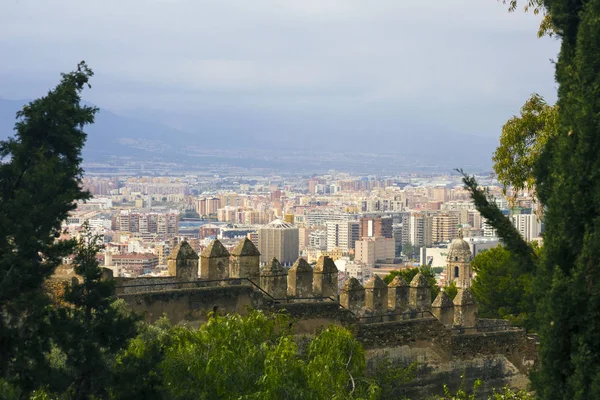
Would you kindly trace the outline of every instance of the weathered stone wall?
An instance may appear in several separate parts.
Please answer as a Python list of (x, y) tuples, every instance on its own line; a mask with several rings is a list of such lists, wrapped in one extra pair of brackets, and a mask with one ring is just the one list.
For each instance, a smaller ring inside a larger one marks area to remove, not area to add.
[(447, 353), (438, 346), (432, 344), (420, 343), (420, 346), (408, 345), (386, 348), (366, 349), (367, 368), (375, 372), (377, 367), (385, 358), (397, 367), (406, 367), (412, 364), (416, 365), (416, 377), (402, 388), (402, 395), (414, 399), (420, 399), (443, 395), (443, 385), (448, 385), (449, 389), (454, 393), (461, 385), (465, 388), (472, 388), (475, 381), (480, 378), (484, 383), (478, 392), (478, 397), (487, 399), (493, 388), (499, 388), (506, 385), (517, 388), (526, 388), (529, 381), (526, 375), (522, 373), (503, 355), (477, 356), (468, 359), (452, 358), (447, 358)]
[(205, 321), (208, 312), (215, 310), (221, 313), (238, 313), (245, 316), (250, 308), (263, 308), (262, 296), (255, 292), (252, 287), (244, 285), (233, 286), (193, 288), (137, 293), (121, 294), (119, 297), (125, 300), (132, 310), (141, 314), (147, 322), (154, 322), (165, 314), (173, 324), (185, 321)]
[(259, 262), (260, 256), (232, 256), (230, 262), (230, 272), (229, 276), (233, 278), (248, 278), (257, 284), (259, 281)]
[(534, 338), (530, 338), (523, 330), (515, 329), (496, 332), (476, 332), (453, 335), (452, 350), (452, 356), (455, 358), (468, 359), (480, 356), (487, 356), (502, 355), (508, 359), (519, 371), (525, 373), (534, 365), (537, 360), (537, 352)]
[(277, 312), (285, 309), (296, 322), (295, 332), (299, 334), (312, 334), (320, 327), (327, 327), (330, 325), (339, 325), (348, 326), (356, 321), (354, 315), (348, 310), (341, 309), (337, 303), (328, 301), (322, 302), (306, 302), (301, 302), (273, 304), (270, 309)]
[(172, 290), (181, 288), (181, 284), (178, 284), (178, 278), (175, 276), (170, 276), (168, 277), (145, 277), (131, 278), (119, 277), (115, 278), (117, 294), (139, 293), (143, 292), (160, 291)]
[(362, 342), (365, 347), (369, 349), (376, 348), (383, 348), (407, 345), (415, 345), (422, 342), (427, 343), (438, 343), (443, 349), (451, 343), (451, 331), (447, 329), (434, 317), (427, 317), (425, 318), (413, 319), (398, 321), (375, 323), (357, 325), (354, 332), (358, 340)]
[[(384, 356), (397, 366), (406, 366), (418, 363), (416, 379), (406, 387), (406, 395), (413, 398), (420, 398), (441, 393), (444, 384), (455, 390), (463, 379), (467, 388), (477, 379), (482, 379), (485, 383), (480, 393), (485, 394), (487, 389), (508, 384), (523, 389), (528, 382), (526, 372), (536, 363), (536, 347), (534, 338), (528, 337), (525, 332), (511, 327), (503, 320), (479, 320), (476, 327), (461, 326), (452, 328), (444, 324), (428, 312), (419, 310), (419, 302), (414, 299), (404, 314), (387, 307), (389, 301), (380, 301), (387, 311), (366, 313), (355, 313), (332, 301), (282, 299), (273, 301), (252, 286), (228, 282), (218, 286), (214, 283), (205, 283), (200, 279), (190, 287), (183, 289), (174, 276), (161, 278), (117, 278), (120, 296), (137, 312), (141, 313), (148, 322), (152, 322), (166, 314), (173, 324), (188, 321), (197, 323), (206, 320), (208, 312), (215, 310), (220, 313), (233, 313), (246, 314), (250, 308), (264, 309), (274, 311), (286, 310), (295, 321), (295, 333), (302, 335), (312, 335), (321, 327), (326, 327), (333, 324), (348, 327), (365, 347), (369, 368), (375, 368)], [(282, 274), (281, 291), (285, 290)], [(164, 283), (165, 285), (148, 285), (148, 283)], [(313, 281), (306, 279), (306, 286)], [(364, 304), (364, 288), (361, 293)]]

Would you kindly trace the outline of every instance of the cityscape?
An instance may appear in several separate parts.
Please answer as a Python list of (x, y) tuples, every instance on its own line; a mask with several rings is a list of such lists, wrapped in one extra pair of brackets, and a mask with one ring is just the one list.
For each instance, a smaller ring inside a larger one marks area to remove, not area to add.
[(244, 399), (287, 400), (479, 400), (600, 400), (600, 0), (477, 0), (414, 2), (391, 0), (102, 0), (21, 0), (0, 2), (0, 202), (0, 400)]
[[(65, 238), (76, 237), (86, 220), (105, 245), (104, 255), (111, 254), (112, 265), (103, 257), (104, 264), (114, 269), (115, 276), (133, 277), (167, 275), (167, 257), (180, 241), (187, 241), (199, 255), (216, 238), (230, 252), (240, 240), (247, 237), (259, 250), (263, 267), (275, 257), (284, 266), (291, 267), (300, 256), (313, 266), (322, 255), (333, 258), (340, 273), (339, 285), (352, 276), (364, 284), (375, 274), (384, 276), (392, 270), (409, 266), (427, 265), (439, 269), (438, 282), (442, 287), (446, 284), (444, 274), (449, 243), (461, 235), (468, 242), (473, 255), (498, 245), (501, 241), (476, 208), (459, 175), (408, 175), (392, 177), (358, 176), (333, 171), (319, 176), (262, 176), (258, 175), (232, 176), (223, 175), (201, 176), (190, 174), (183, 176), (103, 176), (96, 174), (84, 178), (82, 186), (93, 195), (92, 199), (80, 203), (63, 225)], [(478, 177), (480, 183), (488, 187), (498, 206), (512, 222), (526, 241), (542, 243), (542, 226), (535, 198), (527, 192), (503, 195), (502, 188), (496, 179), (489, 177)]]

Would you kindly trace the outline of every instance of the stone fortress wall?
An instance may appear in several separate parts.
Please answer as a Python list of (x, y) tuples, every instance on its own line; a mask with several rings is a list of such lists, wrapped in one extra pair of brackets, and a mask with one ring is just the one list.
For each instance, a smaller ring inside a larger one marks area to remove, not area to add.
[(398, 365), (418, 364), (417, 377), (411, 387), (414, 395), (433, 394), (445, 383), (456, 386), (462, 381), (469, 385), (476, 379), (483, 379), (486, 385), (498, 387), (507, 384), (523, 389), (528, 382), (527, 373), (535, 363), (537, 356), (535, 339), (521, 329), (511, 327), (507, 321), (478, 319), (477, 306), (468, 287), (461, 288), (453, 302), (443, 290), (431, 303), (431, 289), (426, 278), (420, 272), (410, 283), (397, 276), (389, 285), (376, 275), (363, 286), (353, 277), (338, 291), (338, 271), (332, 259), (322, 256), (313, 269), (302, 257), (288, 271), (275, 259), (261, 270), (259, 252), (250, 240), (244, 238), (230, 254), (217, 239), (198, 256), (187, 242), (180, 243), (168, 258), (169, 277), (149, 278), (116, 278), (118, 296), (151, 323), (165, 314), (174, 323), (188, 322), (195, 325), (206, 320), (209, 312), (246, 314), (251, 308), (274, 311), (285, 310), (297, 321), (296, 330), (298, 335), (314, 334), (318, 328), (336, 324), (350, 329), (366, 349), (370, 367), (374, 368), (384, 357)]

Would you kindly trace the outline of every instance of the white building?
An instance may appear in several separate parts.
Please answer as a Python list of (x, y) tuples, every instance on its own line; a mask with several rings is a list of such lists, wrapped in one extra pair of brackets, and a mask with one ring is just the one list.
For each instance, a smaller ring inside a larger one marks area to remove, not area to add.
[(533, 240), (540, 236), (541, 230), (541, 222), (536, 214), (516, 214), (511, 216), (513, 224), (523, 237), (528, 242)]
[(359, 237), (359, 223), (356, 221), (345, 221), (341, 222), (326, 222), (327, 240), (327, 250), (330, 251), (337, 249), (347, 252), (353, 249), (356, 241)]
[[(444, 246), (442, 247), (433, 247), (421, 248), (420, 253), (420, 259), (422, 264), (429, 265), (432, 267), (447, 267), (447, 258), (449, 250), (448, 246)], [(499, 238), (495, 237), (469, 237), (463, 239), (469, 246), (472, 255), (475, 256), (482, 251), (497, 247), (500, 243)]]
[(291, 265), (298, 259), (299, 253), (299, 231), (297, 227), (279, 219), (273, 221), (267, 225), (258, 229), (258, 247), (261, 254), (260, 259), (263, 264), (270, 262), (273, 258), (277, 258), (283, 266)]
[(356, 278), (362, 284), (366, 283), (373, 275), (373, 271), (372, 267), (360, 262), (350, 260), (350, 257), (343, 257), (335, 261), (335, 264), (339, 271), (344, 273), (347, 278)]

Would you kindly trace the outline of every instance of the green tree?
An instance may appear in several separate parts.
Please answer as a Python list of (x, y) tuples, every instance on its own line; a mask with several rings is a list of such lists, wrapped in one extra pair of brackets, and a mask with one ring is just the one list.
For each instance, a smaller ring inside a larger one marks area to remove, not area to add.
[(408, 268), (397, 270), (392, 271), (384, 277), (384, 281), (388, 284), (397, 276), (401, 276), (409, 285), (413, 278), (420, 272), (426, 277), (429, 283), (431, 290), (432, 302), (436, 298), (440, 291), (435, 275), (431, 267), (424, 265), (423, 266), (414, 268)]
[(541, 346), (539, 371), (533, 375), (533, 384), (539, 396), (546, 399), (600, 399), (600, 322), (597, 316), (600, 309), (600, 183), (600, 139), (598, 119), (600, 112), (600, 74), (600, 0), (545, 0), (544, 4), (561, 39), (561, 47), (556, 66), (556, 80), (559, 85), (557, 102), (559, 118), (558, 135), (549, 140), (534, 170), (534, 176), (540, 201), (545, 206), (544, 219), (545, 225), (544, 244), (535, 283)]
[(402, 245), (402, 253), (411, 260), (415, 258), (412, 256), (418, 257), (420, 251), (420, 247), (418, 246), (414, 246), (410, 244), (407, 243)]
[(458, 289), (455, 281), (452, 281), (452, 282), (444, 287), (444, 290), (451, 300), (455, 300), (454, 299), (458, 293)]
[(382, 390), (374, 381), (365, 378), (366, 364), (364, 351), (361, 345), (348, 330), (334, 326), (322, 332), (313, 339), (308, 348), (308, 360), (306, 368), (308, 384), (315, 398), (328, 399), (377, 398)]
[(198, 329), (182, 326), (171, 326), (165, 319), (142, 330), (117, 359), (114, 384), (111, 389), (111, 398), (120, 399), (211, 399), (215, 398), (234, 399), (362, 399), (388, 398), (392, 393), (399, 393), (399, 388), (413, 376), (414, 368), (395, 368), (388, 363), (380, 363), (381, 368), (373, 375), (367, 373), (364, 349), (348, 330), (334, 326), (324, 329), (313, 338), (296, 338), (292, 333), (293, 323), (287, 314), (268, 314), (253, 310), (248, 316), (232, 315), (224, 316), (210, 315), (209, 320)]
[(476, 275), (473, 279), (471, 290), (477, 302), (480, 317), (509, 319), (513, 324), (532, 328), (532, 318), (535, 313), (532, 296), (532, 289), (533, 273), (523, 271), (520, 264), (511, 253), (502, 246), (494, 248), (478, 253), (472, 261), (472, 268)]
[[(110, 380), (116, 355), (137, 332), (137, 317), (127, 310), (125, 306), (117, 301), (115, 294), (115, 284), (113, 279), (102, 279), (102, 271), (96, 256), (103, 247), (99, 242), (101, 238), (93, 233), (87, 222), (84, 226), (84, 232), (78, 243), (73, 263), (75, 271), (82, 279), (82, 283), (76, 282), (66, 286), (64, 297), (67, 305), (56, 310), (53, 320), (53, 338), (65, 356), (65, 362), (70, 384), (67, 391), (72, 399), (105, 398)], [(66, 389), (58, 387), (59, 392)]]
[[(469, 393), (463, 389), (464, 383), (460, 385), (462, 386), (453, 394), (448, 387), (444, 384), (444, 396), (438, 399), (441, 400), (474, 400), (480, 398), (477, 393), (483, 382), (479, 379), (475, 381), (472, 389)], [(492, 394), (486, 398), (489, 400), (533, 400), (534, 396), (523, 390), (518, 390), (516, 391), (507, 386), (505, 386), (499, 390), (494, 388)]]
[(533, 94), (522, 107), (520, 111), (520, 116), (515, 116), (506, 122), (502, 128), (502, 133), (500, 139), (500, 144), (493, 155), (494, 169), (506, 195), (508, 187), (512, 187), (514, 194), (524, 189), (535, 192), (535, 182), (533, 174), (533, 169), (548, 140), (557, 135), (558, 125), (558, 108), (547, 104), (539, 94)]
[(175, 336), (170, 334), (171, 326), (167, 318), (163, 317), (154, 324), (144, 324), (136, 337), (129, 342), (127, 349), (117, 356), (114, 368), (114, 379), (110, 389), (110, 397), (116, 399), (161, 399), (162, 387), (162, 374), (160, 368), (160, 364), (164, 357), (166, 350), (171, 344), (171, 339)]
[(524, 0), (522, 3), (518, 0), (502, 0), (502, 4), (509, 4), (509, 12), (515, 12), (520, 5), (522, 5), (525, 12), (532, 11), (536, 15), (542, 14), (543, 17), (538, 30), (538, 37), (542, 37), (546, 35), (551, 36), (557, 33), (557, 31), (552, 21), (552, 19), (544, 4), (544, 0)]
[(465, 187), (469, 192), (476, 208), (489, 225), (496, 229), (497, 234), (502, 240), (504, 246), (520, 264), (524, 273), (534, 273), (538, 257), (533, 247), (524, 240), (520, 233), (499, 208), (487, 189), (481, 188), (474, 177), (466, 175), (461, 169), (457, 171), (463, 175), (463, 180)]
[(50, 346), (49, 338), (48, 299), (41, 288), (43, 283), (75, 245), (75, 241), (58, 241), (62, 222), (75, 207), (75, 201), (88, 198), (88, 194), (81, 190), (81, 151), (86, 138), (84, 126), (93, 122), (98, 109), (80, 104), (80, 95), (92, 75), (92, 71), (82, 61), (75, 72), (62, 75), (62, 81), (44, 97), (31, 102), (18, 112), (14, 137), (0, 143), (0, 250), (0, 377), (17, 381), (22, 388), (31, 389), (45, 379), (48, 370), (46, 356)]

